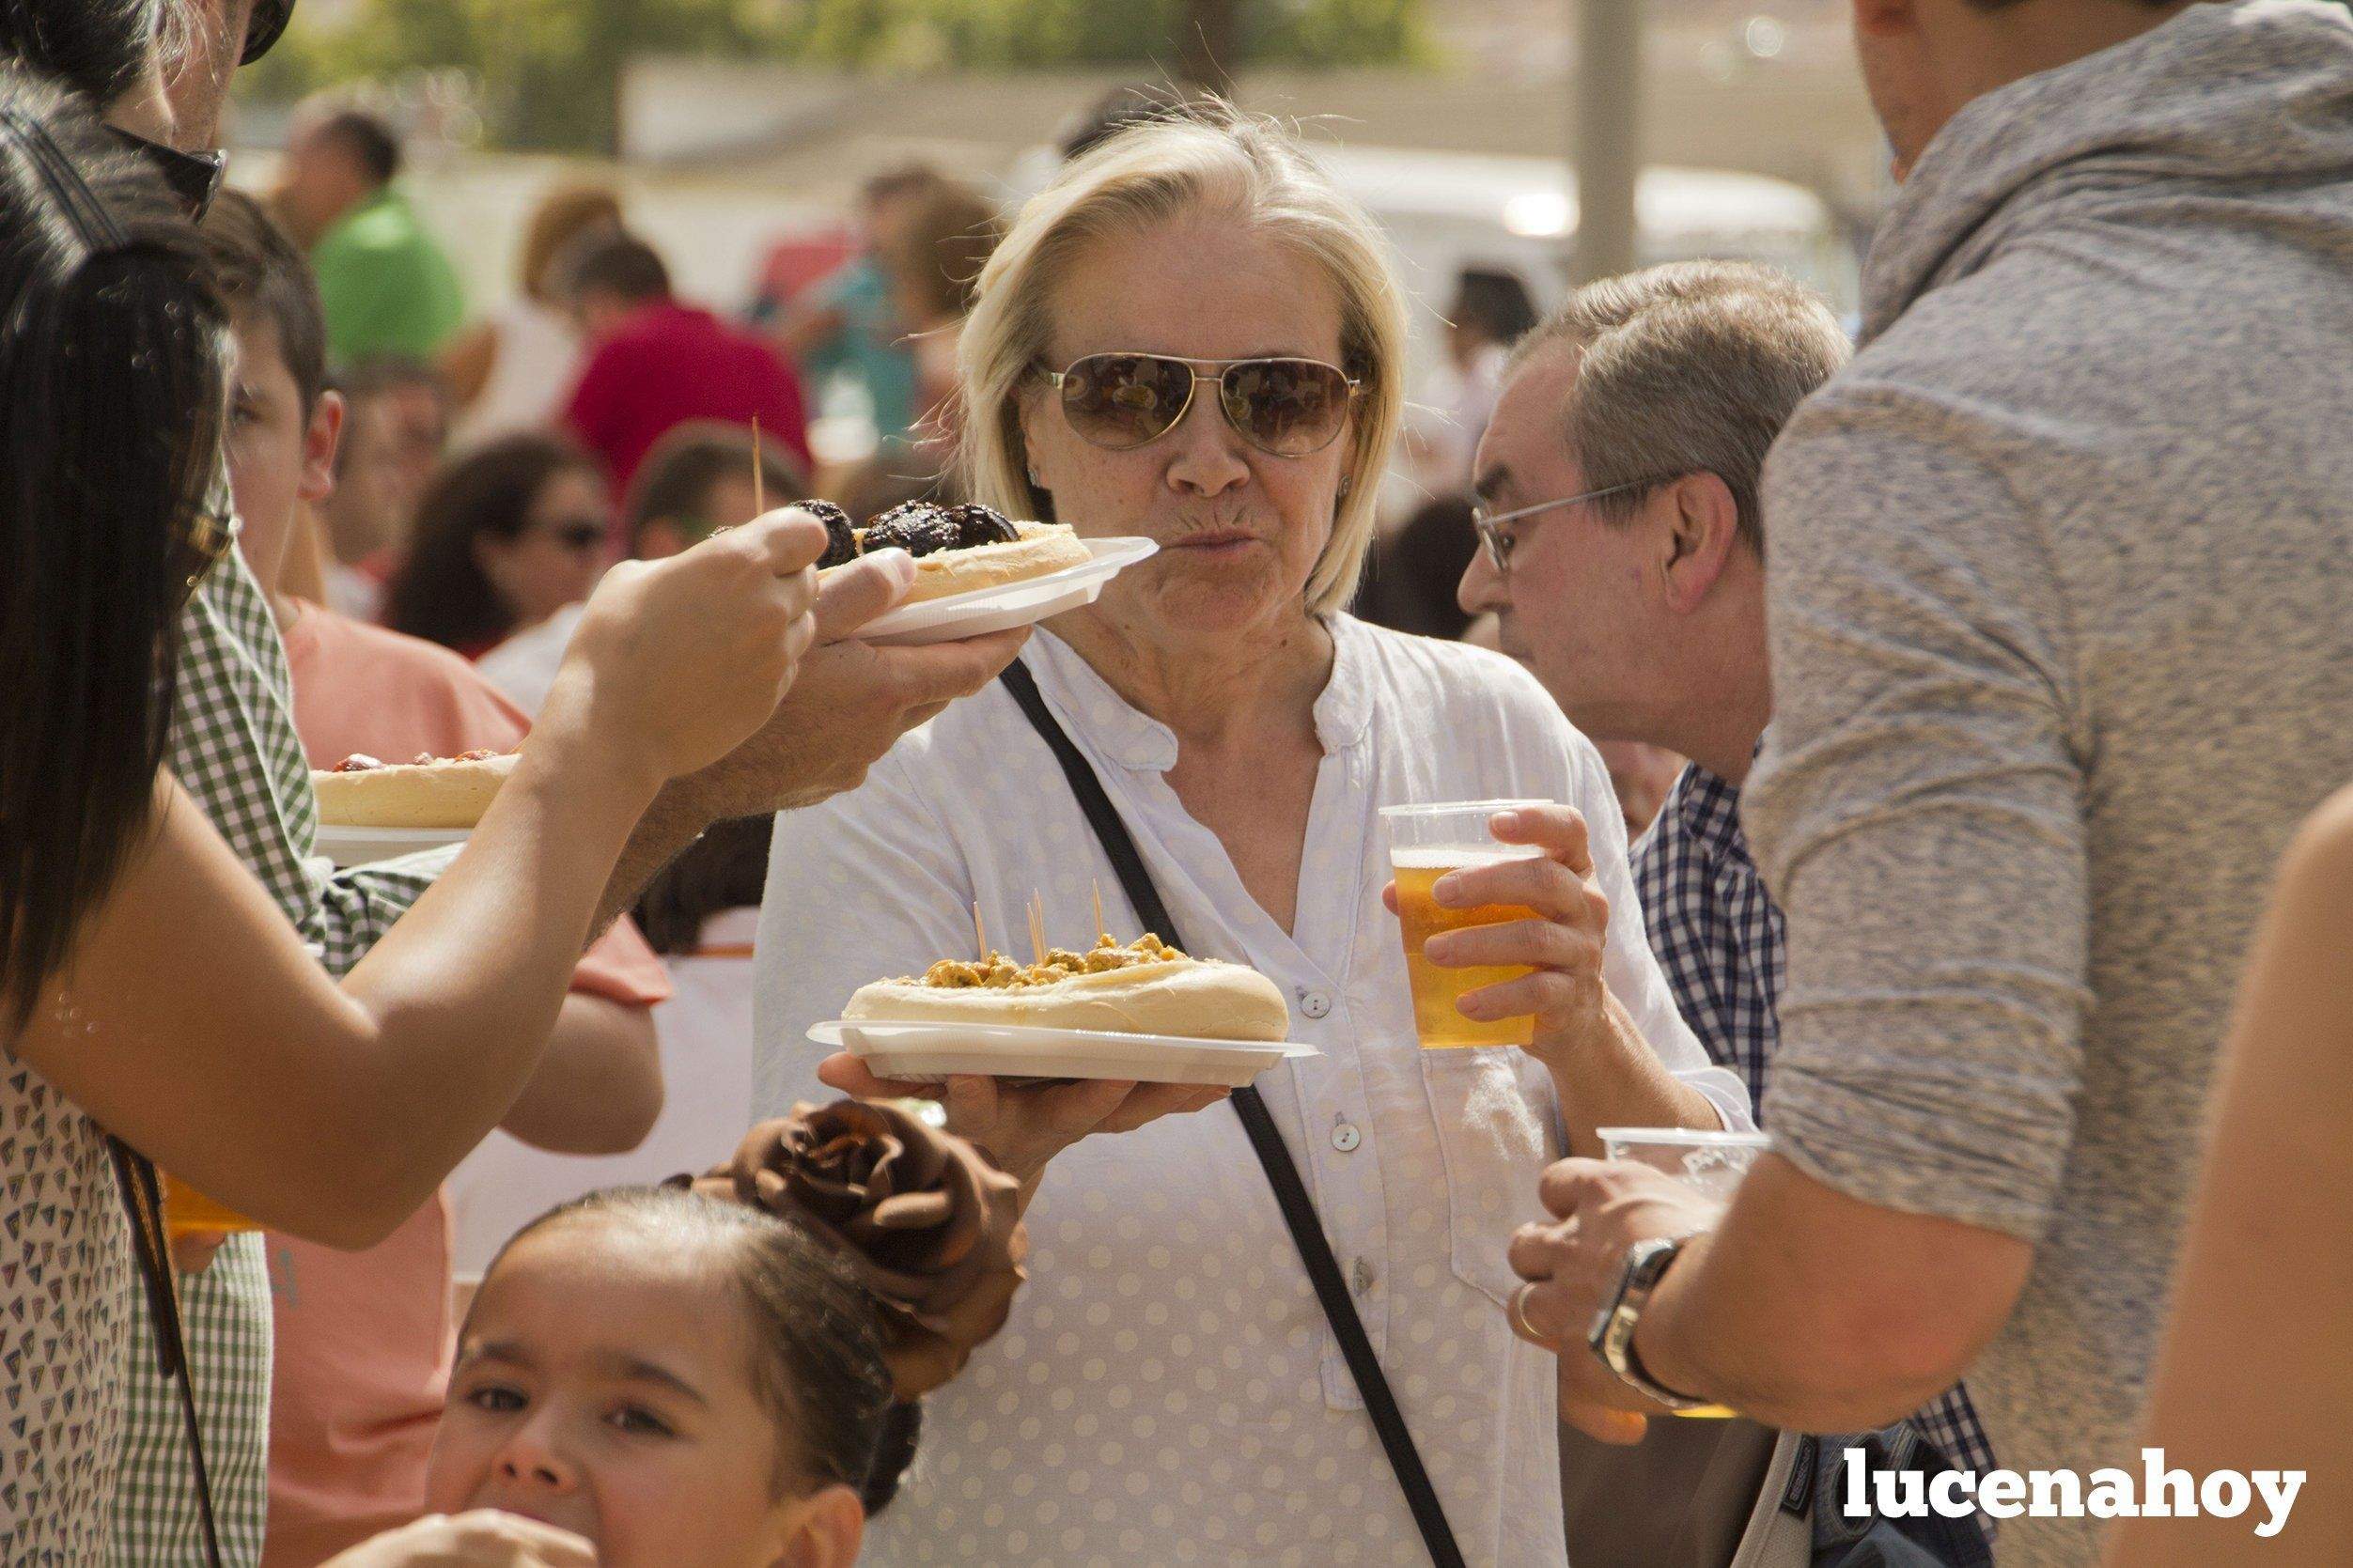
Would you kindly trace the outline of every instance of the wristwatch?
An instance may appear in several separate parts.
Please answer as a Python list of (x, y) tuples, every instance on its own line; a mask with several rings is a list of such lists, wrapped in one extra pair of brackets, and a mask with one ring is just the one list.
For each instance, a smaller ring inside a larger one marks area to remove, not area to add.
[(1622, 1266), (1615, 1292), (1597, 1312), (1587, 1338), (1592, 1349), (1618, 1378), (1649, 1399), (1677, 1412), (1698, 1408), (1711, 1402), (1675, 1392), (1655, 1382), (1644, 1370), (1632, 1343), (1639, 1320), (1657, 1285), (1676, 1257), (1687, 1237), (1644, 1239), (1629, 1249)]

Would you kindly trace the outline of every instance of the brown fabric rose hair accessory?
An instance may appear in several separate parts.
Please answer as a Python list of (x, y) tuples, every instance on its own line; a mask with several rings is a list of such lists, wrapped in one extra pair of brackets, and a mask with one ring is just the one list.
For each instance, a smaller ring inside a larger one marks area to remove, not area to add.
[(1026, 1241), (1017, 1212), (1018, 1183), (967, 1141), (937, 1129), (895, 1103), (846, 1100), (825, 1107), (799, 1104), (791, 1115), (755, 1126), (731, 1160), (698, 1179), (674, 1178), (706, 1196), (736, 1201), (792, 1220), (832, 1240), (880, 1304), (885, 1354), (897, 1399), (909, 1402), (950, 1380), (1007, 1319), (1012, 1296), (1022, 1281)]

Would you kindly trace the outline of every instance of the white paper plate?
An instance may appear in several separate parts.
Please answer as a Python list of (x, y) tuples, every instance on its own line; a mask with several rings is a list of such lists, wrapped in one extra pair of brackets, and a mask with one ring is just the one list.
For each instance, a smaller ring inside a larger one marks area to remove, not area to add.
[(464, 843), (470, 836), (471, 829), (412, 829), (321, 825), (317, 829), (316, 852), (330, 858), (340, 868), (374, 863), (422, 851)]
[(856, 634), (860, 640), (881, 645), (916, 645), (955, 640), (1028, 625), (1097, 599), (1105, 584), (1121, 570), (1157, 552), (1157, 541), (1139, 536), (1083, 539), (1094, 557), (1090, 562), (1021, 582), (957, 594), (900, 608), (873, 620)]
[(1279, 1042), (1239, 1042), (1046, 1028), (926, 1021), (898, 1023), (838, 1019), (812, 1026), (810, 1039), (850, 1051), (880, 1077), (927, 1082), (958, 1073), (1005, 1078), (1123, 1079), (1158, 1083), (1241, 1086), (1282, 1061), (1317, 1056), (1313, 1047)]

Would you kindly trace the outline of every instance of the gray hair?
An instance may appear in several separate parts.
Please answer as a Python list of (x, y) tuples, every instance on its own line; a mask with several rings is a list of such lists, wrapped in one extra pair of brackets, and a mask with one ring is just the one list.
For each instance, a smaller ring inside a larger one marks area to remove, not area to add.
[[(1846, 334), (1821, 297), (1776, 270), (1744, 262), (1699, 261), (1661, 265), (1579, 288), (1516, 346), (1509, 366), (1515, 371), (1537, 355), (1563, 347), (1580, 355), (1577, 387), (1566, 411), (1566, 436), (1593, 489), (1706, 471), (1719, 476), (1736, 498), (1740, 534), (1761, 554), (1765, 546), (1758, 485), (1767, 452), (1799, 404), (1845, 365), (1852, 350)], [(1603, 516), (1624, 519), (1642, 503), (1644, 487), (1595, 502)]]

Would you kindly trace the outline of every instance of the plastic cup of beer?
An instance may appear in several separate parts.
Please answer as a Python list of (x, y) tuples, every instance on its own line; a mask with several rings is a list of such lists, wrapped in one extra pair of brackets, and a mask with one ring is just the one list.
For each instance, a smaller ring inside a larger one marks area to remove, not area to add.
[(259, 1231), (259, 1223), (226, 1206), (165, 1172), (159, 1172), (163, 1198), (164, 1228), (168, 1235), (175, 1236), (199, 1233), (231, 1233)]
[[(1642, 1127), (1597, 1127), (1608, 1159), (1635, 1161), (1660, 1171), (1727, 1205), (1751, 1165), (1771, 1143), (1763, 1132)], [(1738, 1413), (1726, 1405), (1713, 1405), (1675, 1412), (1678, 1417), (1728, 1419)]]
[(1466, 993), (1533, 973), (1524, 966), (1439, 967), (1424, 958), (1427, 938), (1445, 931), (1536, 918), (1535, 910), (1519, 906), (1441, 907), (1433, 896), (1434, 884), (1448, 872), (1543, 856), (1536, 846), (1501, 844), (1493, 838), (1488, 820), (1499, 812), (1552, 804), (1549, 801), (1505, 800), (1383, 808), (1380, 814), (1389, 835), (1406, 961), (1421, 1046), (1427, 1049), (1528, 1045), (1534, 1021), (1529, 1016), (1476, 1020), (1465, 1017), (1456, 1003)]

